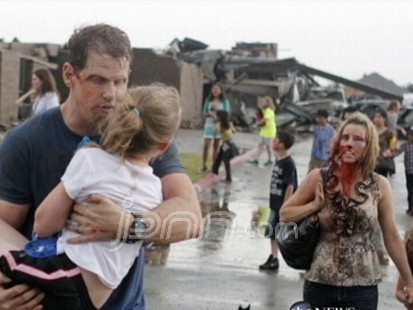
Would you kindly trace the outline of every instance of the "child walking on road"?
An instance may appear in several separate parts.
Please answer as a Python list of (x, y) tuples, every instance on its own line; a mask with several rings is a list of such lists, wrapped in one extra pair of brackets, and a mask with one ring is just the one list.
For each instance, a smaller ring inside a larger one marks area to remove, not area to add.
[(213, 164), (212, 171), (213, 174), (218, 175), (220, 165), (223, 160), (225, 168), (226, 175), (225, 182), (230, 183), (232, 182), (230, 162), (232, 158), (236, 157), (239, 153), (237, 147), (233, 141), (233, 136), (236, 131), (233, 125), (229, 120), (229, 112), (222, 110), (216, 112), (218, 123), (216, 126), (216, 131), (220, 133), (222, 138), (222, 143), (216, 158)]
[(274, 139), (272, 147), (276, 154), (276, 160), (273, 167), (270, 185), (270, 206), (271, 212), (266, 229), (265, 235), (270, 238), (271, 244), (271, 253), (265, 263), (259, 266), (260, 270), (276, 271), (279, 269), (278, 250), (278, 245), (275, 239), (275, 237), (280, 219), (279, 212), (283, 204), (295, 191), (298, 185), (296, 165), (291, 155), (290, 149), (295, 142), (295, 138), (292, 134), (285, 132), (279, 132), (278, 137)]
[(259, 133), (260, 139), (257, 148), (257, 152), (254, 159), (248, 162), (257, 166), (259, 165), (259, 159), (265, 148), (267, 153), (268, 159), (264, 166), (269, 167), (273, 165), (272, 158), (272, 144), (273, 140), (276, 136), (277, 131), (275, 115), (275, 107), (274, 102), (272, 98), (267, 96), (262, 99), (260, 104), (262, 109), (263, 117), (256, 124), (261, 128)]

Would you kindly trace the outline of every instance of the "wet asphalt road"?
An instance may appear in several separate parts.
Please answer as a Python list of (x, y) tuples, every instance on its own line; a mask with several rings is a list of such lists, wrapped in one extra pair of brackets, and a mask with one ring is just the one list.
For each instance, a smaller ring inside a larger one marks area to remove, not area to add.
[[(172, 244), (167, 263), (159, 266), (147, 265), (145, 279), (146, 293), (150, 309), (160, 310), (164, 309), (237, 310), (239, 305), (245, 306), (251, 303), (251, 310), (284, 309), (288, 310), (293, 303), (301, 300), (303, 280), (302, 273), (289, 267), (281, 260), (280, 270), (276, 273), (259, 272), (258, 265), (265, 261), (269, 254), (269, 240), (248, 229), (252, 213), (259, 206), (267, 206), (270, 174), (270, 168), (252, 166), (246, 163), (233, 170), (234, 183), (229, 186), (219, 182), (213, 187), (200, 193), (200, 200), (216, 207), (215, 211), (228, 211), (225, 216), (216, 216), (209, 226), (208, 235), (198, 239)], [(397, 173), (390, 179), (393, 190), (396, 216), (402, 235), (412, 223), (412, 218), (404, 214), (406, 206), (406, 197), (404, 169), (401, 155), (396, 160)], [(379, 287), (379, 310), (404, 309), (393, 297), (398, 274), (394, 265), (391, 261), (389, 266), (383, 267), (383, 280)], [(292, 150), (298, 169), (300, 181), (307, 171), (311, 139), (304, 139), (295, 144)], [(202, 131), (181, 130), (177, 137), (182, 151), (201, 151), (202, 143)], [(241, 148), (247, 149), (253, 147), (256, 141), (256, 134), (238, 133), (235, 140)], [(265, 160), (264, 153), (261, 160)]]

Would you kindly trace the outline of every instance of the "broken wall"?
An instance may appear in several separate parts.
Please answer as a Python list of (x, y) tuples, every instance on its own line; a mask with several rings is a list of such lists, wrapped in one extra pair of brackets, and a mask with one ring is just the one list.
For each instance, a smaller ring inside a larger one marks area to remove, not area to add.
[(201, 121), (201, 113), (203, 90), (203, 73), (201, 68), (197, 65), (184, 62), (180, 62), (169, 56), (156, 54), (150, 49), (134, 49), (134, 57), (132, 65), (132, 70), (130, 77), (129, 86), (146, 85), (155, 82), (160, 82), (177, 88), (181, 96), (182, 104), (182, 127), (196, 127)]
[(20, 55), (14, 52), (6, 50), (0, 50), (0, 124), (7, 125), (17, 120), (18, 109), (13, 103), (19, 98), (20, 74)]
[(180, 92), (182, 100), (182, 128), (196, 128), (202, 126), (202, 108), (203, 92), (204, 74), (202, 68), (195, 64), (191, 64), (184, 62), (180, 62)]

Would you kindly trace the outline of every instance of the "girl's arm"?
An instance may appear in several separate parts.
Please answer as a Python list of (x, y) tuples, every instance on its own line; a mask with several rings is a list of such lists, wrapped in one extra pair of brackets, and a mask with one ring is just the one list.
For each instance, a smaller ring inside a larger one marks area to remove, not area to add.
[(213, 110), (212, 112), (211, 110), (211, 106), (212, 102), (207, 100), (206, 100), (204, 104), (203, 111), (204, 118), (205, 117), (210, 117), (214, 116)]
[(71, 211), (74, 203), (73, 199), (68, 195), (64, 186), (61, 181), (49, 194), (43, 201), (37, 209), (35, 213), (35, 217), (34, 230), (40, 237), (49, 237), (63, 229)]

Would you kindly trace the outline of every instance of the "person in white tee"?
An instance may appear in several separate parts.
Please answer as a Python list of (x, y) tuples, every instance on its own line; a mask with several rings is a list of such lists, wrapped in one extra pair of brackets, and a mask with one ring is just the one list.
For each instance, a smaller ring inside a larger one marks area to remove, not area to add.
[(54, 78), (51, 72), (48, 69), (43, 68), (35, 70), (32, 77), (32, 88), (25, 94), (18, 99), (15, 104), (19, 106), (29, 97), (32, 99), (32, 115), (36, 115), (42, 113), (51, 108), (59, 106), (59, 94), (56, 87), (56, 83)]

